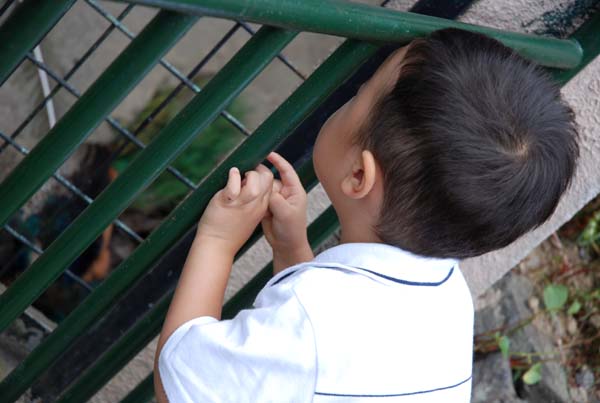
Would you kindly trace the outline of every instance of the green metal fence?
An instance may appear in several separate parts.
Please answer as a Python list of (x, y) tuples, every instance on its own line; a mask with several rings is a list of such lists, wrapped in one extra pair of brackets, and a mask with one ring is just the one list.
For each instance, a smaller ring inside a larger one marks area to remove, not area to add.
[[(84, 93), (80, 95), (65, 79), (55, 75), (42, 63), (30, 56), (31, 50), (71, 7), (75, 1), (40, 2), (23, 0), (0, 26), (0, 84), (5, 82), (25, 58), (46, 71), (58, 82), (77, 96), (78, 100), (30, 152), (16, 142), (19, 129), (10, 136), (0, 133), (5, 145), (18, 149), (25, 157), (0, 185), (0, 223), (12, 234), (8, 221), (49, 178), (53, 177), (73, 191), (79, 191), (55, 171), (105, 119), (127, 138), (143, 149), (128, 167), (94, 200), (84, 194), (80, 195), (89, 205), (0, 297), (0, 331), (6, 329), (113, 222), (139, 244), (135, 251), (99, 286), (22, 362), (0, 384), (0, 401), (14, 401), (88, 328), (101, 319), (116, 301), (174, 245), (192, 230), (213, 194), (224, 186), (229, 168), (252, 169), (276, 148), (364, 63), (386, 43), (403, 44), (440, 28), (454, 27), (481, 32), (498, 39), (528, 58), (548, 67), (563, 85), (600, 52), (600, 14), (590, 18), (568, 39), (541, 37), (455, 22), (451, 20), (335, 0), (230, 0), (139, 0), (126, 2), (161, 7), (160, 11), (133, 40)], [(301, 30), (349, 38), (329, 56), (260, 127), (250, 135), (225, 109), (289, 43)], [(164, 60), (164, 56), (202, 16), (210, 16), (263, 25), (224, 67), (201, 89)], [(166, 67), (197, 94), (183, 110), (165, 126), (149, 145), (144, 144), (108, 115), (158, 63)], [(159, 333), (172, 295), (170, 291), (67, 389), (61, 395), (60, 402), (78, 402), (87, 400)], [(219, 115), (225, 116), (248, 137), (198, 185), (188, 180), (169, 164)], [(165, 170), (181, 178), (192, 191), (147, 238), (143, 239), (117, 218), (135, 197)], [(250, 305), (257, 293), (270, 277), (273, 268), (269, 264), (224, 306), (223, 318), (232, 317), (241, 309)], [(330, 207), (308, 229), (311, 245), (315, 247), (337, 228), (337, 218)], [(146, 401), (153, 395), (151, 374), (127, 396), (124, 401)], [(307, 191), (317, 183), (309, 160), (297, 166)], [(131, 3), (118, 18), (104, 14), (111, 22), (111, 28), (128, 32), (121, 21), (131, 8)], [(260, 236), (258, 229), (239, 254), (243, 254)], [(101, 7), (96, 1), (87, 0), (91, 7)]]

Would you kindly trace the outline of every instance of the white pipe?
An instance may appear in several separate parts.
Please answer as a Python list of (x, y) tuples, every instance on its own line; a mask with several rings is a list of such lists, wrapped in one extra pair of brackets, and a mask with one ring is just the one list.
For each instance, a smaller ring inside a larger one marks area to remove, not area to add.
[[(46, 71), (38, 67), (38, 71), (40, 82), (42, 87), (44, 99), (50, 94), (50, 87), (48, 77)], [(50, 129), (54, 126), (56, 122), (56, 117), (52, 98), (49, 98), (45, 103)], [(43, 63), (43, 59), (41, 50), (39, 45), (34, 48), (34, 57), (38, 62)]]

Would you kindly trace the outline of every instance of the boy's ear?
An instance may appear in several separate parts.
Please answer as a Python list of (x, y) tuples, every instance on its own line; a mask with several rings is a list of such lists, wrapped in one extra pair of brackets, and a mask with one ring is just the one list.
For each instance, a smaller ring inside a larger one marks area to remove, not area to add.
[(342, 181), (341, 186), (343, 193), (347, 196), (354, 199), (359, 199), (365, 197), (373, 188), (376, 178), (376, 161), (370, 150), (362, 150), (361, 154), (357, 156), (356, 160), (352, 165), (351, 171), (348, 174)]

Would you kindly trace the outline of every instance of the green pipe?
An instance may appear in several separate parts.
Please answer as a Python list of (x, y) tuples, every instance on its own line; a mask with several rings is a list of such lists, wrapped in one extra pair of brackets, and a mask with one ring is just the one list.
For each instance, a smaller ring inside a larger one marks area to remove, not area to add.
[[(197, 19), (196, 16), (184, 15), (165, 10), (160, 12), (111, 64), (82, 96), (4, 180), (0, 185), (0, 227), (4, 225), (8, 220), (48, 178), (58, 170), (61, 165), (71, 154), (102, 121), (146, 75), (172, 46), (187, 32)], [(36, 6), (40, 5), (54, 4), (50, 1), (35, 1)]]
[(438, 29), (452, 27), (483, 33), (499, 40), (525, 57), (545, 66), (561, 68), (572, 68), (581, 62), (582, 49), (576, 40), (564, 40), (514, 32), (464, 23), (446, 19), (341, 0), (166, 0), (118, 0), (123, 2), (140, 4), (174, 10), (185, 13), (237, 20), (242, 20), (289, 29), (322, 33), (370, 41), (393, 42), (407, 42), (417, 37), (425, 36)]
[(76, 0), (60, 0), (48, 1), (26, 0), (17, 6), (0, 27), (0, 86), (5, 82), (29, 51), (33, 49), (71, 7)]
[[(133, 325), (131, 329), (127, 332), (87, 370), (83, 374), (60, 398), (56, 403), (76, 403), (86, 401), (90, 398), (122, 368), (132, 359), (159, 333), (170, 304), (174, 291), (171, 291), (162, 298), (151, 311)], [(271, 261), (260, 272), (252, 281), (242, 288), (234, 298), (224, 305), (223, 312), (224, 319), (233, 317), (240, 310), (251, 306), (258, 293), (271, 277), (273, 269)], [(309, 237), (313, 250), (338, 228), (337, 217), (331, 205), (308, 228)], [(144, 394), (148, 394), (152, 389), (152, 372), (149, 377), (142, 381), (145, 385)], [(134, 399), (127, 395), (126, 399)]]
[(577, 74), (595, 58), (600, 54), (600, 11), (598, 11), (576, 30), (571, 36), (580, 43), (583, 49), (583, 58), (580, 64), (574, 69), (564, 71), (560, 70), (554, 70), (554, 77), (560, 84), (564, 85)]

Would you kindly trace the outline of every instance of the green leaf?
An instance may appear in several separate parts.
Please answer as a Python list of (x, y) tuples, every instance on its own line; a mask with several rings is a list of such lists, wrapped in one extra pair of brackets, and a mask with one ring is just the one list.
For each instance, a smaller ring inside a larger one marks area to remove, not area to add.
[(600, 238), (600, 211), (596, 211), (584, 229), (580, 234), (577, 241), (580, 246), (588, 246), (596, 243)]
[(541, 363), (538, 362), (532, 366), (524, 373), (522, 378), (525, 383), (529, 385), (532, 385), (538, 383), (541, 379), (542, 378), (541, 371)]
[(509, 355), (510, 340), (507, 336), (503, 335), (498, 340), (498, 345), (501, 352), (504, 358), (508, 359)]
[(544, 304), (548, 310), (557, 310), (562, 308), (565, 304), (568, 298), (569, 291), (567, 287), (563, 285), (555, 284), (551, 284), (546, 286), (543, 292)]
[(575, 300), (570, 306), (568, 309), (567, 313), (570, 315), (572, 315), (576, 314), (580, 310), (582, 306), (579, 300)]

